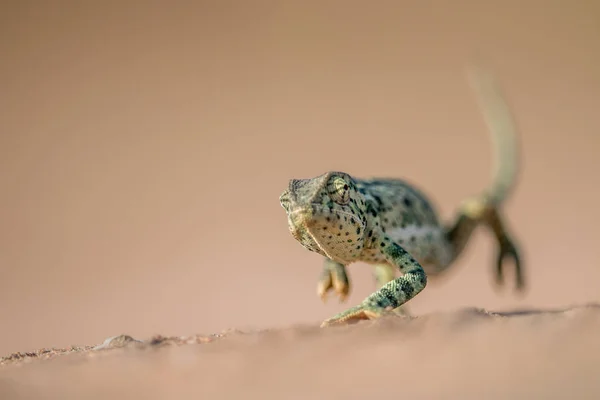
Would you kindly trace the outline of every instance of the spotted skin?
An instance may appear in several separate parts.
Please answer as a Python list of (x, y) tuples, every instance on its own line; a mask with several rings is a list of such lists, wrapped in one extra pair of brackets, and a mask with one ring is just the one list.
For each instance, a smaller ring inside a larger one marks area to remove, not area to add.
[[(322, 274), (318, 284), (318, 293), (324, 301), (329, 291), (334, 291), (344, 302), (350, 291), (350, 283), (345, 266), (355, 262), (372, 264), (378, 289), (359, 304), (344, 311), (323, 322), (322, 326), (352, 322), (363, 319), (374, 319), (391, 312), (407, 315), (405, 304), (426, 288), (428, 276), (436, 276), (447, 270), (461, 254), (476, 228), (483, 225), (492, 231), (498, 247), (497, 260), (495, 264), (496, 284), (503, 284), (503, 268), (507, 261), (514, 261), (517, 290), (525, 287), (518, 250), (506, 229), (501, 207), (515, 180), (516, 165), (516, 129), (501, 95), (491, 76), (474, 69), (471, 82), (478, 95), (484, 115), (495, 140), (496, 158), (496, 170), (490, 187), (481, 194), (465, 200), (458, 208), (453, 220), (446, 223), (441, 221), (430, 199), (414, 185), (403, 180), (390, 178), (374, 179), (360, 179), (343, 172), (331, 171), (310, 179), (292, 179), (280, 198), (280, 203), (287, 213), (289, 230), (294, 238), (307, 249), (323, 256), (325, 260)], [(399, 277), (394, 276), (397, 270), (401, 273)]]

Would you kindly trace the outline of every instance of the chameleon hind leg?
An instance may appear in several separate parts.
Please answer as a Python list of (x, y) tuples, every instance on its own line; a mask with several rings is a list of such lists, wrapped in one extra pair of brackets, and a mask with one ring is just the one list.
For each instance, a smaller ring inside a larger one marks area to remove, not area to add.
[(380, 245), (379, 250), (388, 262), (399, 269), (402, 275), (385, 284), (381, 288), (370, 295), (360, 304), (344, 311), (324, 321), (320, 326), (323, 327), (367, 319), (375, 319), (389, 313), (413, 298), (424, 289), (427, 283), (427, 276), (422, 266), (402, 246), (392, 241), (386, 234), (380, 234), (374, 241)]
[(462, 253), (474, 230), (478, 225), (483, 225), (490, 230), (494, 236), (497, 247), (497, 251), (495, 265), (495, 283), (499, 286), (504, 283), (504, 267), (508, 261), (512, 260), (515, 270), (515, 286), (518, 291), (524, 291), (526, 284), (522, 267), (522, 258), (519, 250), (511, 236), (506, 229), (506, 225), (498, 207), (489, 203), (484, 196), (466, 200), (459, 210), (454, 222), (446, 229), (446, 236), (452, 247), (454, 260)]
[(350, 281), (346, 271), (346, 267), (342, 264), (336, 262), (329, 259), (325, 258), (323, 268), (317, 287), (317, 293), (324, 303), (327, 299), (327, 295), (330, 290), (337, 294), (341, 302), (345, 301), (350, 291)]
[[(373, 268), (373, 273), (378, 290), (379, 289), (389, 282), (394, 280), (396, 276), (396, 270), (394, 266), (390, 264), (376, 264)], [(410, 315), (407, 308), (406, 304), (400, 306), (392, 311), (402, 316), (406, 316)]]

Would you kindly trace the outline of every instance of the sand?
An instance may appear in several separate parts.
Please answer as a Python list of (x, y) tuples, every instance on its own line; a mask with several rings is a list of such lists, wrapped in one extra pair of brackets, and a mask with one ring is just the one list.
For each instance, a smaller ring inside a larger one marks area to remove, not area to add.
[(344, 326), (322, 329), (313, 324), (258, 331), (229, 331), (213, 335), (195, 335), (187, 337), (154, 337), (142, 342), (122, 340), (123, 347), (95, 349), (91, 346), (26, 354), (1, 359), (1, 399), (177, 399), (190, 398), (223, 399), (395, 399), (399, 398), (490, 399), (552, 399), (564, 398), (591, 399), (600, 397), (600, 303), (554, 310), (525, 310), (502, 313), (495, 313), (477, 309), (463, 309), (451, 312), (433, 313), (411, 318), (391, 317)]

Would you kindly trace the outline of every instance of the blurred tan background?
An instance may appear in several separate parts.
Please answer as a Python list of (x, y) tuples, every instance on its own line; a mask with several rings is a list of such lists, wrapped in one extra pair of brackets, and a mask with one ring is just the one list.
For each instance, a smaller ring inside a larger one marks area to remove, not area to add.
[(324, 306), (314, 292), (322, 261), (318, 255), (307, 252), (289, 235), (278, 197), (290, 178), (312, 177), (332, 168), (360, 176), (399, 176), (417, 182), (435, 200), (444, 217), (449, 217), (462, 197), (478, 192), (487, 184), (492, 162), (489, 138), (464, 74), (464, 67), (477, 50), (485, 56), (502, 83), (522, 131), (523, 170), (517, 190), (506, 207), (512, 229), (524, 246), (530, 287), (524, 299), (514, 296), (509, 287), (498, 293), (491, 284), (492, 245), (487, 235), (480, 232), (454, 270), (411, 302), (411, 311), (421, 313), (471, 306), (499, 309), (560, 306), (600, 300), (599, 212), (600, 134), (600, 3), (593, 1), (413, 1), (360, 2), (130, 1), (122, 2), (2, 1), (0, 13), (0, 354), (43, 347), (98, 343), (106, 337), (124, 332), (137, 336), (208, 333), (226, 328), (272, 327), (296, 323), (316, 323), (367, 296), (374, 288), (370, 268), (361, 263), (349, 267), (354, 290), (347, 305), (333, 299)]

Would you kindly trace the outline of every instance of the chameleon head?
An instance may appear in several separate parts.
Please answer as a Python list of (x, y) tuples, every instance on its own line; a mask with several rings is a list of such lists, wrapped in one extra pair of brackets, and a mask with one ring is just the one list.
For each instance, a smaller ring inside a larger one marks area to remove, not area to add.
[(287, 213), (290, 232), (308, 250), (318, 253), (340, 263), (345, 264), (357, 259), (363, 249), (366, 223), (366, 204), (363, 195), (359, 192), (353, 179), (347, 174), (339, 172), (329, 172), (313, 178), (307, 179), (291, 179), (288, 189), (284, 191), (280, 197), (280, 203)]

